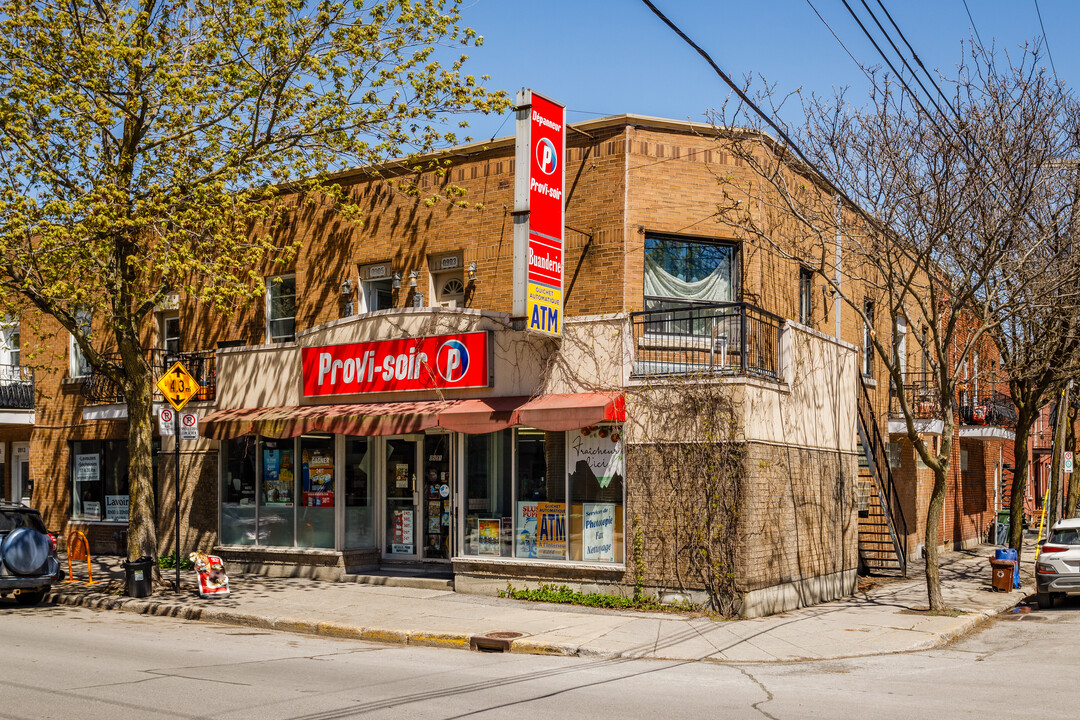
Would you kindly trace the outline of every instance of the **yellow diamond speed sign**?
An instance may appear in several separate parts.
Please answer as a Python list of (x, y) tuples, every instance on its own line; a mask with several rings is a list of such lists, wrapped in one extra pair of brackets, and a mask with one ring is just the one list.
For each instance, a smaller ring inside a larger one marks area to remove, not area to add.
[(200, 385), (188, 372), (180, 362), (176, 362), (155, 384), (176, 411), (180, 411), (193, 396), (197, 394), (200, 389)]

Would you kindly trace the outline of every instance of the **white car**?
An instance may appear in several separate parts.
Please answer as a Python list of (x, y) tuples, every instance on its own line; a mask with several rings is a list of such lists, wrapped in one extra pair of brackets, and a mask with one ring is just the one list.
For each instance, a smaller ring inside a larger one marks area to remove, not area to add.
[(1080, 518), (1063, 519), (1053, 526), (1047, 540), (1042, 544), (1036, 565), (1036, 595), (1038, 606), (1043, 609), (1052, 607), (1055, 598), (1068, 595), (1080, 595)]

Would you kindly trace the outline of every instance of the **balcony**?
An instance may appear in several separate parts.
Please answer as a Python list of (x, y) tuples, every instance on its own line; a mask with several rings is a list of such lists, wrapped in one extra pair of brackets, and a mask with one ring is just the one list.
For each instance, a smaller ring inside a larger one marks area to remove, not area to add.
[(712, 375), (745, 375), (780, 381), (780, 337), (783, 319), (748, 303), (711, 303), (686, 305), (630, 313), (635, 351), (632, 378), (705, 374)]
[[(961, 427), (961, 435), (973, 437), (999, 437), (1002, 428), (1013, 429), (1016, 423), (1017, 415), (1015, 408), (1008, 395), (995, 390), (975, 396), (959, 389), (952, 403), (956, 421)], [(938, 405), (936, 384), (930, 378), (903, 384), (903, 392), (919, 432), (941, 433), (941, 415)], [(899, 433), (906, 432), (899, 396), (895, 386), (891, 386), (889, 404), (890, 432)], [(919, 374), (919, 379), (929, 377)]]
[(32, 368), (10, 365), (0, 365), (0, 409), (33, 410), (35, 406), (34, 387), (34, 372)]
[[(151, 370), (155, 380), (171, 367), (173, 363), (179, 361), (201, 386), (200, 390), (191, 401), (202, 401), (213, 400), (216, 395), (216, 355), (214, 350), (174, 353), (162, 349), (149, 350)], [(117, 404), (125, 402), (119, 387), (104, 375), (92, 369), (83, 384), (82, 393), (88, 404)], [(154, 402), (165, 401), (155, 387), (153, 392)], [(110, 360), (119, 361), (119, 354), (112, 354), (105, 357)]]

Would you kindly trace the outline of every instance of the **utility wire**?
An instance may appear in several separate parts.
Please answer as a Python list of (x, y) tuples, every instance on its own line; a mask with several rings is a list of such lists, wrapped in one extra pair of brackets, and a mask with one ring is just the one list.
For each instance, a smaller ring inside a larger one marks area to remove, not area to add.
[(970, 21), (972, 29), (980, 46), (980, 48), (984, 48), (983, 43), (980, 36), (976, 25), (967, 2), (967, 0), (963, 0), (963, 4)]
[(1041, 15), (1038, 0), (1034, 0), (1034, 3), (1038, 18), (1049, 60), (1050, 60), (1051, 68), (1056, 77), (1056, 70), (1050, 48), (1049, 41), (1046, 35), (1045, 29)]
[(837, 34), (813, 4), (812, 0), (806, 0), (808, 4), (815, 14), (830, 32), (834, 38), (860, 70), (873, 84), (873, 77), (865, 67), (859, 62)]

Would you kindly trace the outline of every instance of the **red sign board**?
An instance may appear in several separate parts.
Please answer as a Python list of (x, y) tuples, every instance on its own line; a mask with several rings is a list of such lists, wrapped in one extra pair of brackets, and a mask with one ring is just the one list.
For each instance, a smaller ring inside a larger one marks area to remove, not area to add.
[(491, 344), (486, 331), (468, 333), (302, 348), (302, 369), (304, 396), (314, 396), (413, 391), (418, 390), (490, 387), (491, 381)]
[(515, 193), (515, 211), (527, 217), (527, 223), (515, 223), (515, 264), (523, 269), (515, 268), (514, 313), (525, 316), (527, 329), (553, 336), (561, 336), (564, 250), (565, 130), (565, 107), (526, 89), (519, 95), (517, 142), (518, 174), (516, 180), (519, 186)]

